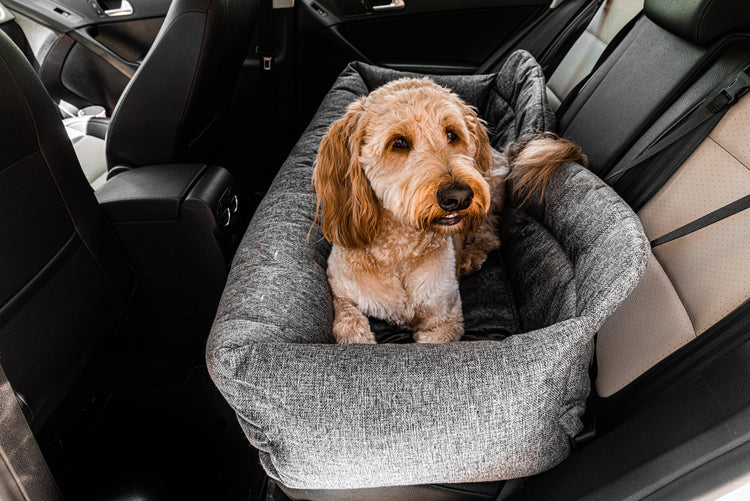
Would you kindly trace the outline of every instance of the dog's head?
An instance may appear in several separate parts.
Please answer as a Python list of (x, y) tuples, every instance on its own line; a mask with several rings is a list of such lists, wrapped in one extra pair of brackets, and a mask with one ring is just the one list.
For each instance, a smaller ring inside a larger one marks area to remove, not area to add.
[(402, 79), (389, 83), (350, 105), (346, 115), (333, 124), (321, 143), (315, 167), (314, 184), (318, 199), (322, 230), (328, 240), (345, 247), (358, 248), (367, 246), (377, 234), (383, 209), (389, 211), (403, 223), (420, 230), (448, 234), (471, 234), (477, 229), (490, 206), (490, 189), (485, 177), (490, 167), (491, 153), (487, 131), (474, 110), (453, 93), (425, 78), (421, 79)]

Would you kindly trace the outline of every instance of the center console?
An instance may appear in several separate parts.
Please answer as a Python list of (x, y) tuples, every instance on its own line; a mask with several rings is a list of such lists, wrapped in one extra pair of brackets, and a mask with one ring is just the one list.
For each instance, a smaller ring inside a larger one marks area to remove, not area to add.
[(230, 261), (241, 237), (240, 206), (232, 176), (221, 167), (198, 164), (170, 164), (142, 167), (122, 172), (105, 183), (96, 193), (97, 198), (113, 225), (124, 246), (138, 277), (138, 294), (150, 304), (155, 312), (210, 321), (213, 317), (224, 286)]

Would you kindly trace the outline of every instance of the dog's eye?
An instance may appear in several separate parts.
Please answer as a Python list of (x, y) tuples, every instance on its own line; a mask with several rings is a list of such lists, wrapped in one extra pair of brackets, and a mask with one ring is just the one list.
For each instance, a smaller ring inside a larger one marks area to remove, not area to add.
[(452, 131), (450, 130), (449, 129), (446, 133), (447, 138), (449, 143), (453, 143), (454, 141), (458, 140), (458, 135)]
[(409, 147), (409, 145), (405, 138), (401, 137), (397, 137), (399, 138), (396, 138), (392, 145), (393, 150), (394, 149), (403, 150), (407, 150)]

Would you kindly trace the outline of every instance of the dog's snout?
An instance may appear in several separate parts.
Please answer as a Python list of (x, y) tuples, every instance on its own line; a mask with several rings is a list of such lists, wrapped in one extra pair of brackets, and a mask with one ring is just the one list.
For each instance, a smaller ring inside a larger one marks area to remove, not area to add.
[(450, 211), (456, 211), (466, 209), (471, 203), (474, 193), (472, 189), (467, 185), (462, 183), (460, 184), (454, 184), (443, 187), (438, 190), (437, 197), (438, 204), (443, 210)]

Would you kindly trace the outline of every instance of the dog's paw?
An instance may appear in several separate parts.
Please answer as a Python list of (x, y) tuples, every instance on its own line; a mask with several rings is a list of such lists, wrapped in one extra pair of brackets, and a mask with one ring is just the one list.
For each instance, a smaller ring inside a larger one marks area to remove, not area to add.
[(428, 330), (422, 330), (415, 332), (414, 336), (413, 336), (416, 343), (428, 343), (437, 344), (458, 341), (463, 334), (463, 327), (460, 325), (441, 325), (441, 326)]
[(338, 344), (376, 344), (375, 336), (369, 328), (369, 324), (365, 317), (360, 318), (356, 318), (351, 321), (338, 321), (334, 323), (333, 333)]
[(375, 344), (376, 340), (370, 328), (368, 319), (363, 313), (359, 311), (352, 301), (345, 298), (334, 296), (334, 304), (335, 316), (333, 326), (333, 334), (338, 344), (350, 344), (354, 343), (363, 344)]
[(377, 344), (374, 334), (371, 332), (364, 333), (359, 332), (355, 333), (349, 333), (344, 335), (336, 334), (336, 340), (338, 344)]
[(474, 252), (464, 252), (461, 257), (461, 260), (459, 264), (459, 276), (464, 276), (478, 271), (487, 259), (487, 253), (482, 251)]

